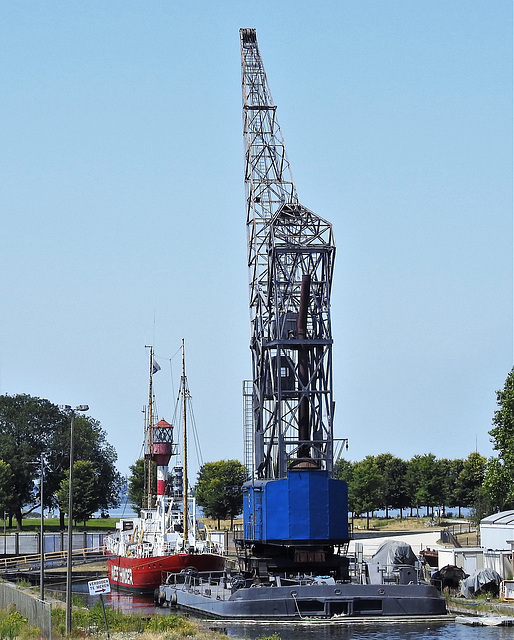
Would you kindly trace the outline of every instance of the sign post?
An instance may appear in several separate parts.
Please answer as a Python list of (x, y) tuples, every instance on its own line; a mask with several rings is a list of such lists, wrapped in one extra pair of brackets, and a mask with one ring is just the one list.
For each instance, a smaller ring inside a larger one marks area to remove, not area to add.
[(96, 580), (92, 581), (88, 581), (89, 593), (91, 595), (99, 595), (102, 606), (103, 614), (104, 619), (107, 633), (107, 638), (110, 639), (110, 637), (103, 596), (104, 593), (108, 593), (111, 591), (109, 582), (108, 578), (103, 578)]

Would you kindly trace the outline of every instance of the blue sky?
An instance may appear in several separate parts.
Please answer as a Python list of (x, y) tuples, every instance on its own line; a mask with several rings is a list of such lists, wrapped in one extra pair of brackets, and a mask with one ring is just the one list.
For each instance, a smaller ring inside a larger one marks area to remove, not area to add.
[(0, 11), (0, 131), (0, 201), (2, 240), (0, 259), (0, 393), (28, 393), (61, 404), (88, 403), (118, 452), (120, 469), (124, 474), (139, 455), (147, 390), (147, 344), (153, 344), (162, 370), (154, 377), (159, 415), (171, 421), (180, 369), (179, 342), (185, 337), (188, 374), (204, 461), (242, 457), (242, 381), (250, 376), (249, 326), (241, 114), (239, 27), (255, 27), (301, 203), (333, 223), (337, 246), (332, 302), (336, 436), (350, 438), (349, 459), (388, 451), (403, 458), (430, 452), (440, 457), (466, 457), (472, 450), (491, 455), (489, 439), (496, 390), (501, 388), (513, 362), (512, 237), (512, 4), (506, 0), (372, 0), (169, 2), (144, 1), (4, 2)]

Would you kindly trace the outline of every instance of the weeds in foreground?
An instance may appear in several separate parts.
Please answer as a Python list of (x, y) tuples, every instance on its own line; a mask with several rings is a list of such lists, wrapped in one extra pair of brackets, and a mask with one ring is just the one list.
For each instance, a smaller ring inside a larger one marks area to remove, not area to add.
[(30, 638), (34, 638), (40, 636), (40, 630), (29, 625), (27, 619), (23, 616), (11, 606), (5, 610), (0, 610), (0, 639), (11, 640), (15, 638), (19, 638), (22, 640), (26, 640)]
[(450, 609), (453, 604), (461, 610), (468, 609), (474, 614), (495, 613), (505, 615), (511, 615), (513, 611), (509, 608), (509, 604), (502, 600), (490, 596), (486, 594), (475, 594), (472, 599), (467, 599), (457, 596), (456, 594), (446, 593), (445, 595)]
[(20, 588), (31, 588), (32, 586), (32, 584), (28, 581), (25, 579), (19, 579), (17, 580), (16, 581), (16, 586)]
[[(160, 633), (167, 634), (171, 632), (176, 632), (182, 637), (193, 636), (197, 634), (197, 627), (185, 617), (174, 614), (167, 616), (143, 616), (135, 614), (125, 614), (111, 608), (106, 608), (105, 613), (110, 632)], [(87, 633), (96, 634), (105, 630), (105, 622), (102, 608), (100, 603), (96, 603), (91, 609), (81, 608), (75, 608), (72, 612), (72, 628)], [(65, 635), (65, 609), (53, 609), (52, 614), (52, 627), (57, 630), (60, 634)]]
[[(122, 633), (124, 640), (137, 636), (137, 640), (188, 640), (192, 638), (196, 640), (221, 640), (227, 637), (221, 632), (202, 630), (198, 625), (186, 617), (178, 614), (162, 615), (148, 615), (126, 614), (111, 608), (106, 608), (105, 612), (111, 637)], [(105, 637), (106, 633), (103, 611), (100, 603), (96, 603), (91, 609), (74, 607), (72, 611), (72, 638), (83, 638), (87, 636), (98, 637)], [(12, 607), (7, 610), (0, 610), (0, 640), (35, 640), (41, 638), (40, 630), (29, 625), (27, 619)], [(52, 608), (52, 627), (56, 636), (65, 636), (66, 625), (65, 620), (65, 608)], [(256, 640), (281, 640), (279, 635), (275, 633), (270, 636), (261, 637)]]

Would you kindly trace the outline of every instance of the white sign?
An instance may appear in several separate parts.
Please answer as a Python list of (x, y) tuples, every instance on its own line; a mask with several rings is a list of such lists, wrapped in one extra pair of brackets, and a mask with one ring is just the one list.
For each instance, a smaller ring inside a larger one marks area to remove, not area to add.
[(88, 581), (89, 593), (91, 595), (96, 595), (105, 593), (109, 593), (111, 591), (110, 587), (109, 578), (104, 578), (92, 581)]

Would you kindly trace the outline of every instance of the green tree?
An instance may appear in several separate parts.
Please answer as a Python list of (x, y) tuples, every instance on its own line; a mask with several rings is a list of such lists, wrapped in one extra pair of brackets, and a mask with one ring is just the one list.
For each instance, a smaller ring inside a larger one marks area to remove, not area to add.
[[(45, 475), (45, 507), (57, 507), (57, 492), (69, 466), (70, 430), (70, 416), (47, 400), (21, 394), (13, 396), (0, 396), (0, 450), (2, 458), (9, 463), (12, 473), (11, 494), (8, 511), (12, 527), (12, 517), (16, 518), (18, 529), (22, 529), (22, 508), (26, 505), (39, 503), (38, 483), (40, 470), (39, 464), (42, 454), (47, 464)], [(75, 420), (74, 439), (74, 460), (88, 460), (93, 463), (99, 479), (99, 508), (106, 509), (110, 506), (117, 506), (121, 478), (115, 467), (117, 456), (113, 447), (107, 443), (104, 432), (101, 428), (99, 422), (88, 416), (77, 416)], [(64, 527), (64, 516), (61, 512), (61, 526)]]
[(506, 378), (503, 390), (496, 391), (498, 409), (495, 411), (492, 422), (494, 427), (489, 431), (494, 450), (499, 453), (496, 461), (490, 460), (487, 466), (484, 484), (490, 496), (492, 503), (498, 508), (503, 509), (514, 503), (514, 366)]
[(138, 515), (140, 514), (142, 507), (147, 505), (145, 490), (146, 465), (150, 462), (152, 466), (153, 481), (152, 486), (157, 486), (156, 473), (157, 465), (152, 461), (146, 461), (143, 459), (138, 459), (134, 464), (129, 467), (130, 472), (128, 480), (128, 495), (130, 503)]
[(348, 487), (349, 497), (349, 508), (356, 514), (366, 513), (367, 519), (367, 528), (369, 528), (369, 523), (370, 513), (381, 507), (383, 484), (382, 475), (376, 461), (375, 456), (367, 456), (364, 460), (354, 463), (352, 470), (352, 477)]
[(9, 513), (12, 508), (12, 494), (13, 474), (10, 465), (4, 461), (0, 459), (0, 518), (6, 513)]
[(478, 528), (479, 528), (481, 520), (485, 517), (493, 513), (496, 508), (494, 502), (493, 504), (491, 495), (495, 495), (489, 493), (485, 483), (477, 491), (476, 498), (470, 513), (470, 521)]
[[(101, 484), (99, 475), (92, 462), (88, 461), (78, 460), (73, 464), (73, 518), (74, 522), (84, 522), (84, 526), (93, 513), (99, 509), (101, 501), (100, 494), (100, 488)], [(68, 513), (69, 501), (69, 470), (65, 473), (65, 477), (61, 482), (60, 487), (57, 493), (57, 499), (61, 512)]]
[[(119, 493), (122, 483), (122, 479), (115, 466), (117, 455), (114, 447), (107, 442), (105, 432), (98, 421), (89, 416), (77, 415), (74, 420), (74, 460), (90, 461), (94, 466), (98, 480), (98, 509), (108, 511), (110, 507), (117, 507), (119, 503)], [(63, 414), (65, 419), (52, 433), (48, 446), (48, 461), (51, 471), (48, 475), (48, 494), (53, 506), (59, 506), (56, 496), (62, 481), (69, 469), (70, 419), (68, 415)], [(64, 529), (64, 514), (61, 509), (60, 516), (60, 526)]]
[(462, 463), (461, 469), (456, 479), (454, 494), (455, 500), (454, 504), (458, 507), (460, 516), (462, 507), (471, 508), (475, 508), (478, 501), (482, 501), (483, 497), (480, 493), (484, 482), (487, 460), (477, 452), (472, 452)]
[(375, 459), (375, 463), (380, 473), (381, 477), (381, 501), (380, 508), (383, 508), (385, 510), (386, 518), (388, 518), (389, 505), (388, 486), (387, 468), (388, 464), (393, 457), (391, 453), (384, 453), (376, 456)]
[(9, 462), (12, 473), (11, 493), (8, 503), (8, 511), (12, 527), (12, 518), (16, 518), (18, 530), (22, 530), (22, 508), (36, 500), (35, 491), (35, 482), (39, 475), (39, 468), (34, 462), (38, 461), (42, 455), (48, 451), (50, 442), (54, 433), (63, 428), (68, 421), (65, 415), (54, 405), (47, 400), (22, 394), (12, 396), (4, 395), (0, 397), (0, 451), (3, 459)]
[(439, 505), (443, 507), (443, 511), (446, 511), (446, 507), (458, 506), (456, 503), (456, 483), (463, 466), (463, 462), (460, 458), (455, 460), (443, 458), (436, 461), (439, 475), (441, 479), (440, 496)]
[(334, 466), (334, 479), (342, 480), (349, 484), (352, 478), (353, 466), (352, 462), (342, 458), (338, 459)]
[(444, 500), (444, 474), (443, 467), (432, 453), (421, 455), (416, 455), (409, 461), (406, 476), (406, 483), (409, 494), (411, 506), (418, 508), (422, 506), (426, 507), (428, 513), (433, 512), (434, 506), (443, 504)]
[(199, 470), (196, 486), (196, 498), (198, 503), (203, 509), (206, 516), (217, 520), (220, 528), (220, 519), (230, 518), (232, 527), (234, 517), (242, 512), (243, 497), (242, 486), (249, 479), (246, 467), (237, 460), (221, 460), (221, 461), (205, 463)]
[(385, 485), (383, 488), (384, 502), (392, 508), (400, 511), (400, 518), (403, 518), (403, 510), (409, 506), (409, 497), (406, 484), (407, 463), (403, 460), (397, 457), (392, 457), (386, 461), (384, 469), (384, 481)]
[(502, 511), (510, 505), (512, 497), (511, 477), (502, 461), (498, 458), (492, 458), (487, 461), (485, 476), (483, 486), (489, 502), (491, 506), (491, 511), (498, 510)]
[(381, 505), (385, 512), (385, 517), (389, 518), (389, 508), (401, 508), (401, 506), (397, 506), (393, 503), (398, 503), (402, 490), (401, 488), (404, 480), (405, 470), (400, 464), (402, 461), (389, 453), (377, 455), (375, 460), (382, 477), (382, 491)]
[(459, 494), (459, 476), (461, 475), (464, 464), (463, 459), (443, 459), (440, 461), (444, 478), (443, 505), (445, 507), (459, 507), (459, 517), (460, 515), (460, 509), (459, 504), (461, 496)]

